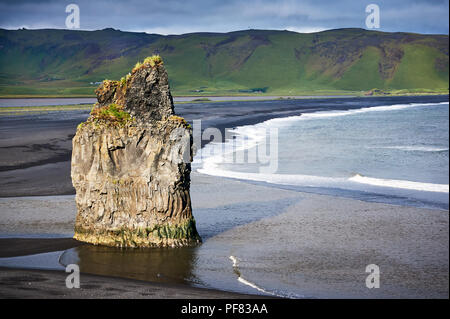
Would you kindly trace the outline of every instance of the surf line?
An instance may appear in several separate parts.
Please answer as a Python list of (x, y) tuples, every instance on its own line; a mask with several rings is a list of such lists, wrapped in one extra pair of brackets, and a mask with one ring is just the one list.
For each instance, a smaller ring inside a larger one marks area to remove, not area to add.
[(238, 281), (255, 289), (261, 292), (275, 296), (280, 297), (285, 297), (274, 293), (267, 291), (264, 289), (251, 282), (248, 281), (242, 277), (240, 272), (238, 268), (238, 260), (236, 257), (232, 256), (229, 257), (233, 264), (233, 268), (234, 272), (238, 277)]

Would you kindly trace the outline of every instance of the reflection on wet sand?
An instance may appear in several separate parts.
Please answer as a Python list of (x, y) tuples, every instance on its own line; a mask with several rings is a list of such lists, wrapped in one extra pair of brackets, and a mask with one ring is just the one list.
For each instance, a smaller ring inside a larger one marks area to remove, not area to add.
[[(288, 194), (276, 200), (256, 202), (243, 202), (207, 208), (195, 208), (195, 214), (199, 232), (204, 240), (202, 245), (194, 247), (172, 248), (120, 248), (97, 246), (86, 244), (65, 251), (60, 258), (60, 263), (64, 266), (71, 264), (78, 264), (82, 273), (86, 273), (134, 279), (155, 282), (196, 285), (207, 287), (221, 278), (222, 285), (220, 289), (233, 290), (236, 278), (228, 258), (231, 248), (228, 241), (212, 239), (221, 234), (239, 226), (282, 213), (286, 209), (294, 203), (295, 198)], [(194, 192), (197, 202), (207, 202), (206, 197), (211, 197), (209, 193)], [(231, 238), (245, 245), (241, 240), (242, 234), (237, 232)], [(242, 184), (239, 189), (244, 192), (247, 188), (255, 187), (248, 184)], [(213, 187), (222, 187), (224, 186), (208, 184), (209, 191)], [(265, 194), (262, 198), (271, 199), (271, 195)], [(270, 194), (279, 192), (269, 188)], [(204, 177), (193, 174), (197, 180)], [(254, 293), (252, 289), (244, 291)], [(237, 247), (234, 241), (233, 249)], [(259, 193), (263, 190), (258, 188)]]
[(81, 246), (70, 249), (64, 252), (60, 259), (60, 263), (65, 266), (69, 264), (78, 264), (80, 268), (81, 272), (93, 274), (126, 278), (155, 282), (176, 283), (180, 284), (193, 283), (198, 283), (192, 272), (195, 256), (196, 247), (174, 248), (158, 248), (132, 249), (108, 247), (90, 245), (86, 244)]

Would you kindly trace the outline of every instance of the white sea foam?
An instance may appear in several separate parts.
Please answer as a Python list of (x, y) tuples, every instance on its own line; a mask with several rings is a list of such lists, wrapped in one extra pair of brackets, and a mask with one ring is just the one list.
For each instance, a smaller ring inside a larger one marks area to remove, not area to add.
[[(262, 182), (283, 185), (289, 185), (307, 187), (320, 187), (335, 188), (347, 190), (361, 190), (361, 184), (378, 187), (431, 192), (449, 193), (449, 184), (440, 184), (426, 183), (403, 180), (384, 179), (368, 177), (357, 174), (349, 178), (335, 177), (330, 177), (296, 174), (267, 174), (255, 173), (239, 172), (228, 170), (220, 169), (212, 157), (206, 160), (202, 169), (197, 170), (204, 174), (224, 177)], [(385, 193), (378, 189), (369, 189), (378, 193)]]
[(438, 184), (417, 182), (402, 180), (384, 179), (368, 177), (358, 174), (348, 179), (354, 182), (359, 183), (377, 186), (384, 187), (397, 188), (413, 190), (421, 191), (436, 192), (445, 193), (449, 193), (449, 184)]
[(230, 261), (231, 259), (233, 263), (233, 267), (237, 267), (238, 262), (236, 257), (232, 256), (228, 257), (230, 258)]
[[(296, 116), (292, 116), (272, 119), (253, 125), (248, 125), (237, 127), (229, 131), (237, 137), (234, 141), (230, 139), (222, 143), (208, 143), (200, 153), (201, 157), (194, 158), (194, 165), (198, 165), (207, 157), (213, 156), (215, 160), (219, 163), (225, 162), (226, 157), (236, 152), (246, 150), (254, 147), (265, 140), (267, 129), (271, 127), (281, 127), (291, 125), (300, 120), (309, 120), (313, 119), (353, 115), (363, 113), (372, 112), (391, 111), (414, 107), (425, 107), (439, 105), (448, 105), (450, 102), (442, 102), (438, 103), (421, 103), (401, 104), (369, 107), (358, 109), (354, 109), (342, 111), (322, 111), (310, 113), (306, 113)], [(413, 150), (414, 146), (408, 149), (408, 146), (399, 146), (405, 150)], [(429, 148), (429, 151), (449, 150), (442, 148), (437, 149)], [(416, 147), (417, 150), (427, 151), (425, 148), (419, 149)]]
[[(238, 279), (238, 281), (259, 291), (263, 293), (268, 294), (279, 297), (283, 297), (283, 296), (266, 290), (251, 282), (245, 279), (240, 275), (239, 274)], [(240, 273), (237, 269), (238, 265), (238, 261), (236, 257), (232, 256), (228, 257), (232, 260), (233, 264), (233, 268), (240, 274)]]
[[(202, 159), (194, 158), (194, 167), (198, 167), (197, 171), (204, 174), (232, 178), (271, 183), (275, 184), (308, 187), (324, 187), (358, 191), (362, 189), (360, 185), (366, 185), (363, 190), (369, 190), (378, 193), (386, 193), (379, 188), (393, 188), (397, 189), (449, 193), (449, 185), (441, 184), (424, 183), (404, 180), (393, 180), (368, 177), (357, 174), (351, 177), (331, 177), (296, 174), (271, 174), (242, 172), (225, 169), (219, 164), (230, 163), (230, 158), (235, 152), (249, 149), (265, 141), (266, 128), (287, 126), (300, 120), (304, 120), (351, 115), (369, 112), (391, 111), (414, 107), (426, 107), (436, 105), (448, 105), (449, 101), (440, 103), (419, 103), (379, 106), (343, 111), (332, 111), (308, 113), (297, 116), (271, 119), (258, 124), (238, 127), (231, 131), (238, 137), (234, 140), (228, 140), (224, 143), (209, 143), (202, 151)], [(387, 146), (391, 148), (396, 148), (406, 150), (415, 150), (435, 152), (448, 150), (448, 148), (441, 148), (421, 146)]]
[(437, 105), (448, 105), (450, 102), (442, 102), (438, 103), (420, 103), (400, 104), (381, 106), (368, 107), (364, 108), (347, 110), (343, 111), (327, 111), (310, 113), (306, 113), (302, 115), (304, 120), (305, 119), (323, 118), (330, 117), (345, 116), (358, 114), (362, 113), (373, 112), (392, 111), (406, 109), (404, 108), (419, 107)]
[(404, 151), (429, 152), (440, 152), (449, 151), (449, 148), (443, 147), (423, 146), (409, 145), (411, 146), (385, 146), (371, 147), (369, 148), (380, 149), (391, 149)]
[(323, 118), (346, 116), (370, 112), (379, 112), (400, 110), (408, 108), (419, 107), (424, 107), (440, 105), (449, 105), (449, 102), (441, 102), (437, 103), (419, 103), (401, 104), (387, 105), (368, 107), (356, 109), (327, 111), (320, 111), (308, 113), (304, 113), (297, 116), (293, 116), (278, 118), (271, 119), (256, 125), (242, 126), (236, 129), (238, 132), (240, 129), (254, 127), (263, 124), (287, 123), (292, 121), (312, 119)]

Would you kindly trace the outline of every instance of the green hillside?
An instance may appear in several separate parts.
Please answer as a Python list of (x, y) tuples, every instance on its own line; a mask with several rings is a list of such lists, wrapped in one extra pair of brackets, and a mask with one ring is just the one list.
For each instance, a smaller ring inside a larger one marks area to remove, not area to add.
[(127, 32), (111, 29), (94, 31), (49, 30), (0, 30), (0, 96), (37, 95), (92, 95), (97, 83), (105, 79), (119, 79), (131, 69), (137, 61), (158, 52), (163, 58), (170, 77), (172, 90), (175, 95), (193, 95), (284, 94), (288, 95), (357, 92), (366, 91), (375, 88), (385, 91), (404, 90), (401, 92), (448, 92), (449, 78), (448, 35), (426, 35), (406, 33), (388, 33), (358, 29), (342, 29), (306, 34), (285, 31), (251, 30), (223, 33), (199, 33), (171, 36)]

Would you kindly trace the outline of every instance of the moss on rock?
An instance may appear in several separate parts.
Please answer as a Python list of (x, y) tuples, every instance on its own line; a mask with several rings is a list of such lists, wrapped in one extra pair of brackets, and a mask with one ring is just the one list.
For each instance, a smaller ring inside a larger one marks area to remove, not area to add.
[(194, 218), (191, 218), (180, 224), (173, 224), (155, 225), (149, 228), (139, 228), (133, 229), (125, 228), (107, 230), (87, 229), (80, 227), (75, 227), (75, 239), (97, 245), (103, 245), (117, 247), (174, 247), (192, 245), (196, 245), (202, 241), (198, 234)]

